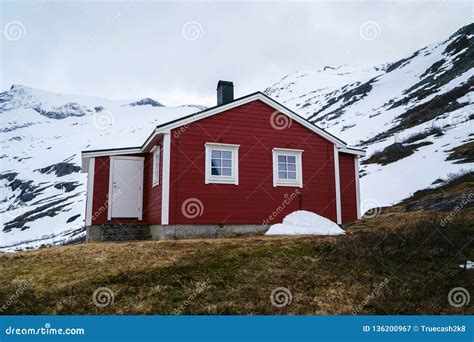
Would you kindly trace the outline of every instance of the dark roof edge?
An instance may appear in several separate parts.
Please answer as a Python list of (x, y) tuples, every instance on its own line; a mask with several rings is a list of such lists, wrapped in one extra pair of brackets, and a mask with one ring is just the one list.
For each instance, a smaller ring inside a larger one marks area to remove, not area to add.
[(82, 150), (81, 153), (93, 153), (111, 151), (128, 150), (136, 149), (140, 149), (143, 147), (139, 146), (137, 146), (135, 147), (114, 148), (106, 149), (86, 150)]
[[(177, 123), (183, 120), (185, 120), (204, 113), (211, 110), (217, 109), (217, 108), (234, 102), (239, 101), (244, 99), (255, 95), (260, 94), (264, 96), (272, 101), (277, 103), (284, 108), (301, 119), (307, 122), (313, 126), (327, 134), (340, 142), (344, 145), (348, 147), (347, 143), (308, 120), (295, 112), (284, 105), (265, 94), (260, 91), (258, 91), (236, 99), (230, 102), (212, 107), (206, 109), (174, 120), (156, 126), (156, 129), (166, 126), (170, 124)], [(149, 140), (147, 138), (145, 141)]]
[(171, 124), (178, 123), (181, 121), (184, 121), (193, 117), (198, 116), (208, 111), (210, 111), (231, 103), (242, 100), (246, 98), (251, 97), (258, 94), (262, 95), (272, 101), (277, 103), (286, 110), (290, 112), (294, 115), (327, 134), (344, 145), (346, 148), (357, 151), (365, 152), (365, 150), (351, 147), (344, 141), (308, 120), (274, 99), (265, 94), (260, 91), (257, 91), (238, 98), (224, 104), (218, 105), (178, 118), (174, 120), (169, 121), (156, 126), (152, 133), (145, 139), (144, 143), (140, 146), (135, 147), (117, 148), (108, 149), (90, 150), (80, 151), (83, 153), (88, 153), (101, 152), (121, 150), (134, 149), (143, 149), (145, 144), (149, 139), (158, 129)]

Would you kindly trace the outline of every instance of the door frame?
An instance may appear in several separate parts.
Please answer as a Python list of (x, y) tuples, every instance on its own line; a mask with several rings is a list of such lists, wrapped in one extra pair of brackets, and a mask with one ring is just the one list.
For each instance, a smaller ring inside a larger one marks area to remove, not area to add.
[(138, 220), (142, 220), (143, 212), (143, 190), (144, 186), (143, 182), (144, 178), (144, 163), (145, 157), (120, 156), (110, 156), (109, 171), (109, 186), (108, 195), (109, 193), (108, 200), (108, 220), (112, 220), (112, 207), (113, 203), (112, 199), (113, 195), (113, 188), (114, 166), (114, 160), (122, 159), (123, 160), (136, 160), (141, 161), (141, 171), (139, 174), (139, 209)]

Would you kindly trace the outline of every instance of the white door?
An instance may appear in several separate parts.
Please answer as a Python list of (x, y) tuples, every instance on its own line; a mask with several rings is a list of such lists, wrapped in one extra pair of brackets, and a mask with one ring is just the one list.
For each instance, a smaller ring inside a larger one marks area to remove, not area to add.
[(111, 157), (110, 162), (109, 200), (109, 219), (114, 218), (135, 218), (142, 219), (143, 182), (144, 157)]

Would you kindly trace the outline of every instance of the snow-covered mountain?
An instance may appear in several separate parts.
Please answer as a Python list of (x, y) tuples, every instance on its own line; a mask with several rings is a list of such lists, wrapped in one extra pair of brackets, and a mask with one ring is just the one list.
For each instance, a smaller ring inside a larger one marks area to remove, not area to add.
[(367, 149), (367, 155), (361, 166), (361, 194), (363, 211), (372, 207), (393, 204), (420, 189), (434, 185), (436, 181), (450, 173), (474, 169), (474, 23), (460, 29), (445, 41), (428, 46), (397, 62), (375, 67), (342, 66), (296, 72), (285, 77), (265, 90), (265, 93), (301, 115), (351, 144)]
[(199, 106), (167, 107), (155, 100), (147, 98), (132, 102), (115, 101), (92, 97), (53, 93), (14, 84), (11, 89), (0, 94), (1, 139), (0, 144), (0, 213), (2, 230), (0, 232), (0, 251), (7, 251), (21, 248), (60, 244), (84, 238), (84, 218), (86, 174), (80, 173), (80, 150), (119, 147), (140, 146), (156, 125), (203, 109)]
[[(381, 205), (388, 205), (406, 197), (415, 191), (431, 185), (449, 173), (473, 167), (474, 72), (474, 23), (461, 29), (444, 42), (429, 46), (398, 62), (375, 67), (342, 66), (295, 72), (266, 89), (265, 93), (351, 144), (367, 148), (368, 156), (363, 162), (361, 183), (362, 211)], [(133, 101), (115, 101), (92, 97), (60, 94), (14, 85), (11, 89), (0, 94), (0, 213), (2, 229), (0, 233), (0, 251), (66, 243), (84, 238), (85, 187), (86, 175), (80, 172), (80, 150), (141, 145), (155, 125), (204, 109), (199, 106), (166, 107), (154, 99), (146, 98)]]

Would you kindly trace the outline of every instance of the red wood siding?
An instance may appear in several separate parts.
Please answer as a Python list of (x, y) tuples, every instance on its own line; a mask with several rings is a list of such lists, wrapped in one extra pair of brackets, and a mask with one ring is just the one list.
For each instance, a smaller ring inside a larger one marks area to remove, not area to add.
[(357, 206), (356, 193), (355, 172), (355, 168), (354, 155), (350, 154), (343, 153), (339, 153), (340, 182), (341, 192), (341, 199), (342, 221), (344, 223), (354, 221), (357, 219)]
[[(135, 219), (118, 219), (108, 220), (108, 207), (110, 163), (110, 157), (96, 157), (95, 160), (94, 181), (93, 194), (92, 217), (92, 225), (117, 223), (141, 223), (145, 222)], [(135, 155), (132, 156), (144, 156), (144, 155)]]
[[(333, 144), (294, 121), (285, 129), (275, 129), (271, 123), (274, 109), (260, 101), (254, 101), (211, 117), (206, 118), (172, 131), (171, 138), (170, 201), (169, 224), (256, 224), (281, 222), (285, 215), (295, 210), (301, 209), (315, 212), (332, 220), (336, 221), (334, 158), (333, 157)], [(239, 185), (217, 184), (205, 184), (205, 142), (240, 144), (239, 155)], [(291, 187), (273, 187), (272, 148), (283, 148), (302, 149), (303, 188)], [(181, 210), (186, 200), (196, 203), (197, 215)]]
[(144, 175), (144, 191), (143, 214), (144, 221), (145, 221), (149, 224), (161, 224), (162, 185), (162, 146), (160, 141), (160, 159), (159, 184), (153, 187), (153, 154), (151, 153), (146, 154), (145, 160)]

